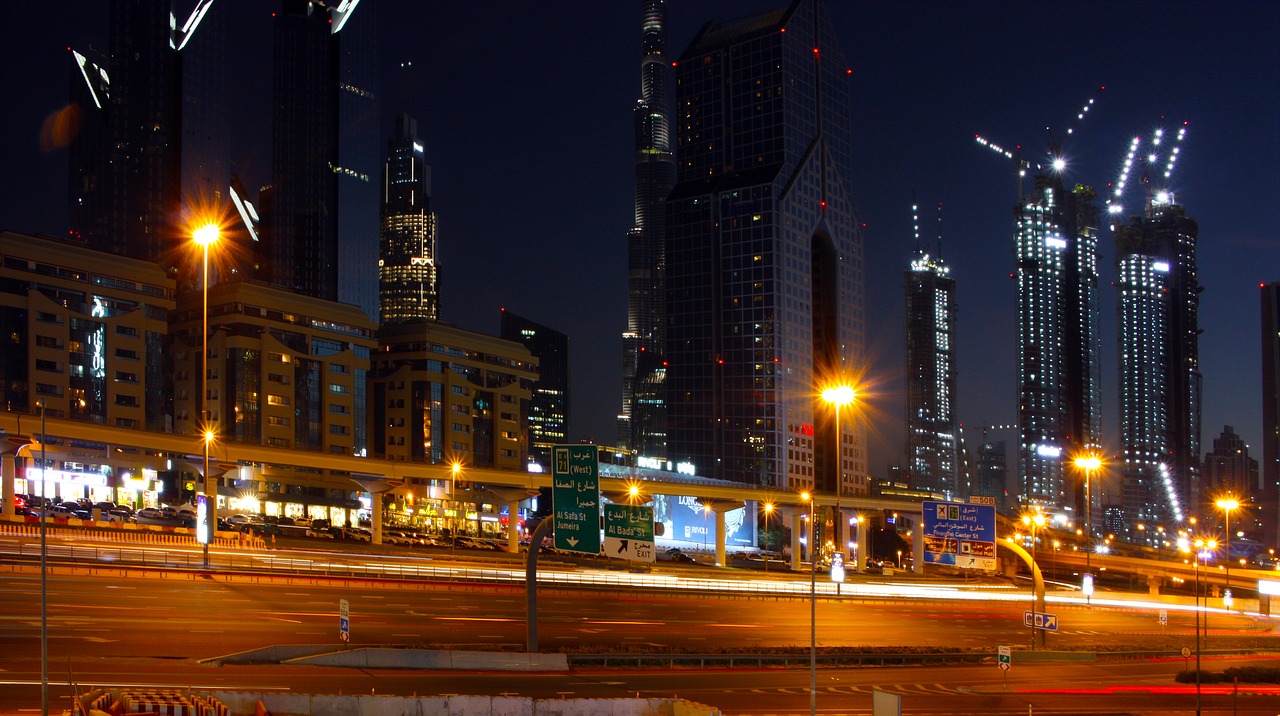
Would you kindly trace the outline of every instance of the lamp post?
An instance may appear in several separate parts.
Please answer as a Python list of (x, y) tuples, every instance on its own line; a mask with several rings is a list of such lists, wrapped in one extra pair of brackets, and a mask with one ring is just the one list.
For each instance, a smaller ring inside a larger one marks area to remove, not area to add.
[(769, 541), (768, 523), (770, 514), (774, 511), (774, 503), (768, 502), (763, 505), (764, 528), (766, 552), (764, 556), (764, 570), (767, 575), (768, 571), (768, 565), (770, 560), (768, 547)]
[[(1197, 716), (1201, 714), (1201, 680), (1200, 676), (1201, 666), (1201, 621), (1200, 616), (1201, 612), (1200, 595), (1201, 591), (1198, 565), (1203, 554), (1202, 550), (1214, 550), (1217, 545), (1215, 540), (1198, 539), (1194, 540), (1193, 567), (1195, 574), (1195, 600), (1196, 620), (1195, 624), (1196, 632), (1196, 675), (1197, 703), (1196, 710)], [(1207, 613), (1206, 615), (1205, 629), (1207, 632)]]
[[(1032, 597), (1032, 612), (1035, 613), (1036, 603), (1036, 586), (1035, 581), (1036, 559), (1036, 530), (1043, 527), (1046, 521), (1043, 513), (1037, 512), (1033, 515), (1023, 515), (1021, 519), (1022, 523), (1030, 528), (1032, 543), (1031, 557)], [(1035, 628), (1033, 619), (1031, 630), (1031, 649), (1034, 650), (1035, 642)], [(1045, 636), (1042, 631), (1042, 647), (1044, 644)]]
[[(1101, 459), (1095, 454), (1075, 458), (1073, 462), (1076, 467), (1083, 470), (1085, 475), (1085, 499), (1086, 529), (1086, 575), (1091, 575), (1091, 555), (1093, 550), (1092, 515), (1092, 505), (1090, 488), (1092, 473), (1101, 467)], [(1086, 595), (1086, 603), (1091, 602), (1091, 590)]]
[[(1225, 519), (1226, 544), (1225, 575), (1225, 588), (1224, 595), (1230, 595), (1230, 567), (1232, 558), (1231, 553), (1231, 544), (1230, 517), (1231, 512), (1240, 506), (1239, 501), (1232, 497), (1220, 499), (1215, 502), (1216, 506), (1224, 511)], [(1230, 609), (1230, 605), (1226, 606)]]
[(49, 716), (48, 676), (48, 626), (47, 603), (47, 535), (46, 517), (48, 509), (48, 502), (46, 494), (47, 480), (47, 439), (45, 414), (47, 402), (43, 400), (38, 402), (40, 409), (41, 426), (40, 431), (41, 461), (40, 475), (41, 479), (40, 495), (41, 499), (40, 516), (40, 558), (41, 588), (41, 716)]
[(814, 550), (816, 522), (814, 518), (814, 497), (812, 493), (804, 492), (800, 497), (809, 503), (809, 521), (808, 548), (811, 565), (811, 573), (810, 594), (811, 610), (810, 687), (810, 716), (816, 715), (816, 555)]
[(210, 454), (211, 444), (216, 434), (211, 422), (208, 407), (208, 328), (209, 310), (208, 301), (209, 279), (209, 247), (220, 239), (220, 230), (216, 224), (207, 224), (196, 229), (193, 233), (193, 240), (202, 247), (203, 259), (203, 280), (202, 284), (203, 308), (200, 396), (200, 404), (202, 428), (204, 483), (207, 529), (203, 542), (203, 566), (210, 567), (209, 546), (216, 531), (217, 517), (217, 487), (210, 471)]
[[(450, 495), (453, 506), (450, 523), (450, 535), (451, 557), (456, 557), (457, 527), (457, 520), (458, 504), (456, 491), (457, 489), (457, 477), (461, 470), (461, 463), (455, 460), (451, 465), (450, 473), (451, 485)], [(539, 548), (535, 545), (531, 545), (531, 551)]]

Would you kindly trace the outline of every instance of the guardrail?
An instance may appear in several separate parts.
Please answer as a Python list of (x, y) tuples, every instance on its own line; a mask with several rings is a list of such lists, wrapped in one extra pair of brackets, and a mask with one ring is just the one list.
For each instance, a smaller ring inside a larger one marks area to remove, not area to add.
[[(664, 668), (668, 669), (764, 667), (809, 667), (810, 655), (806, 652), (786, 654), (567, 654), (570, 667), (602, 667)], [(996, 655), (989, 653), (894, 653), (857, 652), (838, 654), (817, 654), (816, 661), (819, 666), (827, 667), (875, 665), (879, 666), (898, 665), (978, 664), (986, 660), (994, 661)]]

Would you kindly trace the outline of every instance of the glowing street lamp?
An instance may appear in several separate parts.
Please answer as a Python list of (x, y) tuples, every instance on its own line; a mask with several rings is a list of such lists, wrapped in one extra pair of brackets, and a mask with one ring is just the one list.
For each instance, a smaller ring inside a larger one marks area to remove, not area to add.
[(1239, 501), (1232, 497), (1218, 499), (1215, 503), (1216, 506), (1224, 511), (1225, 519), (1226, 542), (1225, 577), (1225, 592), (1228, 610), (1230, 607), (1230, 580), (1231, 546), (1230, 515), (1233, 510), (1238, 509), (1240, 505)]
[(204, 488), (206, 504), (206, 533), (203, 537), (203, 563), (205, 567), (210, 566), (209, 546), (216, 532), (217, 516), (217, 488), (210, 470), (210, 451), (212, 443), (216, 438), (216, 433), (211, 422), (208, 407), (208, 329), (209, 309), (208, 302), (209, 280), (209, 247), (220, 240), (220, 229), (216, 224), (210, 223), (199, 227), (193, 233), (193, 241), (201, 246), (203, 255), (203, 276), (202, 289), (203, 297), (202, 350), (200, 392), (200, 408), (202, 417), (203, 443)]
[[(774, 503), (770, 502), (763, 503), (763, 512), (765, 533), (766, 547), (768, 546), (768, 525), (769, 517), (775, 509)], [(768, 551), (767, 548), (764, 560), (764, 566), (766, 575), (768, 571), (769, 558)]]

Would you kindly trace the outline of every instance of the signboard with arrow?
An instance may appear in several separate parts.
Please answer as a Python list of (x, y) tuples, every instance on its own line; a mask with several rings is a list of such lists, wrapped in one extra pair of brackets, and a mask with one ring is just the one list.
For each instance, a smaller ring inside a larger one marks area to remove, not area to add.
[(652, 507), (617, 504), (610, 504), (605, 506), (605, 524), (604, 543), (605, 555), (612, 558), (646, 562), (653, 562), (655, 558), (654, 547), (654, 523)]
[(554, 545), (557, 550), (577, 552), (594, 555), (599, 554), (601, 549), (599, 472), (598, 447), (593, 445), (553, 446), (553, 477)]

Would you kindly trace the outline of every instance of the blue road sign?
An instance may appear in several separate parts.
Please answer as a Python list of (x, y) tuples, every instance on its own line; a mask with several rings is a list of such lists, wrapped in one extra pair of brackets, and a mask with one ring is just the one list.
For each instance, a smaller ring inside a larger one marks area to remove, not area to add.
[(1058, 627), (1057, 616), (1054, 614), (1029, 611), (1024, 611), (1024, 626), (1032, 627), (1049, 631), (1057, 631)]
[(990, 505), (927, 501), (923, 505), (923, 535), (925, 562), (972, 569), (991, 570), (996, 569), (996, 528), (995, 508)]

